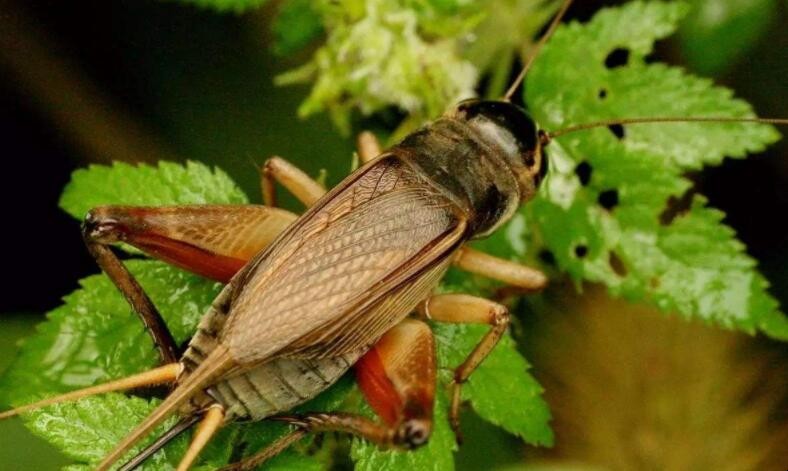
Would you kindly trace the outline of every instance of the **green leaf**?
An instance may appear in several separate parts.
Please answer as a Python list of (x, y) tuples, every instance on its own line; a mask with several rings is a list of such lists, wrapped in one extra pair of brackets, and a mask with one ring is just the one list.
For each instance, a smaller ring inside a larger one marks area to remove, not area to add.
[[(629, 259), (637, 256), (645, 259), (634, 267), (639, 270), (638, 277), (653, 280), (650, 295), (660, 308), (671, 311), (688, 312), (726, 327), (740, 329), (750, 333), (760, 330), (776, 338), (788, 340), (788, 319), (778, 311), (778, 303), (765, 292), (769, 284), (755, 269), (755, 261), (743, 254), (744, 246), (735, 238), (732, 230), (721, 223), (724, 213), (705, 207), (705, 198), (695, 196), (690, 211), (676, 218), (669, 228), (658, 231), (658, 246), (654, 247), (635, 237), (623, 239), (622, 253)], [(626, 297), (628, 287), (624, 286), (622, 290)]]
[[(463, 387), (463, 397), (469, 400), (472, 406), (479, 416), (532, 444), (551, 446), (553, 442), (553, 436), (549, 425), (550, 415), (549, 409), (542, 396), (543, 389), (528, 372), (530, 366), (517, 350), (511, 337), (507, 333), (474, 373)], [(462, 363), (490, 327), (474, 325), (437, 325), (433, 327), (438, 339), (440, 368), (447, 372)]]
[[(86, 398), (74, 403), (57, 404), (25, 414), (25, 421), (30, 430), (46, 439), (68, 456), (78, 461), (95, 464), (105, 457), (116, 445), (161, 402), (157, 399), (149, 400), (113, 393)], [(186, 450), (190, 438), (185, 434), (174, 439), (145, 462), (140, 469), (153, 471), (175, 469)], [(221, 430), (201, 453), (201, 461), (217, 466), (227, 464), (237, 435), (237, 427), (231, 427)], [(132, 449), (127, 456), (133, 456), (176, 423), (177, 418), (170, 418)]]
[(714, 73), (722, 71), (729, 65), (746, 54), (762, 36), (775, 16), (777, 8), (777, 0), (691, 0), (691, 12), (678, 30), (684, 55), (693, 69), (701, 73)]
[(305, 471), (321, 471), (327, 468), (323, 464), (312, 456), (299, 453), (290, 448), (281, 453), (265, 463), (265, 471), (288, 471), (292, 470)]
[[(768, 285), (730, 229), (721, 223), (722, 215), (705, 207), (705, 200), (696, 196), (687, 210), (675, 207), (691, 186), (682, 172), (720, 163), (724, 157), (741, 157), (760, 150), (780, 137), (771, 126), (754, 124), (665, 123), (624, 126), (622, 140), (605, 128), (568, 134), (547, 148), (552, 169), (537, 199), (522, 209), (533, 231), (531, 243), (539, 242), (552, 252), (559, 266), (576, 280), (604, 282), (612, 293), (633, 300), (647, 300), (664, 309), (712, 321), (718, 325), (753, 332), (758, 329), (776, 338), (788, 338), (788, 322), (766, 290)], [(559, 29), (533, 68), (527, 82), (526, 101), (541, 125), (549, 130), (611, 118), (668, 116), (687, 117), (698, 116), (731, 117), (754, 116), (748, 103), (733, 98), (730, 91), (661, 64), (646, 64), (645, 57), (653, 48), (653, 41), (669, 35), (687, 9), (683, 3), (633, 2), (621, 8), (600, 11), (587, 25), (573, 24)], [(605, 64), (608, 55), (617, 49), (629, 50), (627, 65)], [(584, 165), (587, 181), (581, 182), (577, 171)], [(678, 210), (678, 217), (667, 217)]]
[[(114, 448), (117, 443), (147, 415), (152, 411), (158, 401), (148, 401), (140, 398), (128, 397), (118, 394), (109, 394), (84, 399), (75, 403), (58, 404), (26, 414), (25, 420), (29, 428), (35, 433), (45, 438), (68, 456), (81, 462), (96, 463)], [(147, 470), (174, 469), (186, 449), (187, 437), (182, 436), (172, 442), (163, 450), (152, 457), (142, 468)], [(151, 438), (134, 448), (133, 452), (139, 451), (153, 438), (174, 424), (175, 420), (169, 420), (151, 434)]]
[(314, 9), (312, 0), (291, 0), (284, 3), (274, 20), (272, 27), (275, 38), (273, 49), (276, 54), (283, 56), (289, 55), (301, 49), (321, 35), (324, 31), (321, 15)]
[(209, 8), (221, 12), (230, 12), (240, 13), (250, 9), (262, 6), (268, 0), (178, 0), (184, 3), (190, 3), (202, 8)]
[[(65, 304), (48, 314), (47, 321), (37, 326), (37, 333), (23, 344), (21, 352), (0, 382), (0, 401), (19, 406), (35, 399), (69, 391), (143, 371), (157, 365), (158, 358), (151, 339), (136, 316), (111, 282), (104, 275), (95, 275), (80, 281), (81, 288), (65, 298)], [(77, 402), (52, 406), (26, 414), (26, 423), (35, 433), (48, 440), (72, 458), (84, 461), (95, 461), (109, 451), (109, 443), (115, 443), (147, 414), (152, 411), (153, 405), (142, 399), (116, 394), (86, 398)], [(134, 260), (127, 264), (159, 308), (178, 342), (185, 341), (192, 333), (198, 321), (218, 292), (219, 285), (188, 274), (159, 262)], [(204, 455), (205, 459), (229, 456), (229, 445), (219, 436)], [(165, 458), (158, 454), (146, 469), (162, 469)], [(171, 453), (177, 458), (183, 454), (183, 450)]]
[[(46, 321), (37, 327), (37, 333), (23, 344), (21, 352), (0, 383), (0, 398), (5, 402), (17, 405), (26, 402), (31, 396), (65, 392), (141, 372), (158, 364), (158, 357), (152, 341), (139, 319), (109, 279), (102, 275), (94, 275), (80, 281), (81, 288), (66, 297), (65, 303), (48, 314)], [(127, 264), (160, 311), (178, 342), (187, 340), (221, 287), (217, 284), (168, 266), (161, 262), (132, 260)]]
[(196, 162), (188, 162), (184, 165), (170, 162), (161, 162), (155, 167), (143, 164), (134, 166), (124, 163), (116, 162), (112, 166), (92, 165), (74, 172), (60, 199), (59, 206), (77, 219), (82, 219), (91, 208), (102, 205), (112, 204), (135, 205), (210, 204), (242, 204), (248, 201), (245, 195), (235, 183), (222, 171)]
[[(436, 396), (432, 434), (428, 443), (415, 451), (381, 450), (375, 445), (360, 439), (354, 438), (351, 449), (351, 456), (355, 463), (355, 470), (360, 471), (378, 471), (382, 469), (424, 471), (430, 470), (441, 471), (450, 471), (454, 469), (453, 451), (457, 448), (454, 434), (448, 424), (448, 405), (443, 393), (439, 391)], [(362, 411), (369, 417), (373, 416), (371, 409), (368, 405), (362, 404)]]

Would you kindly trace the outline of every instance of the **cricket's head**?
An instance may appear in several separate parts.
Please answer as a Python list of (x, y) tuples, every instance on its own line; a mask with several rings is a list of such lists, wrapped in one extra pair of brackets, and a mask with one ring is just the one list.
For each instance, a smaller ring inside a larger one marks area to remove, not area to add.
[(462, 119), (484, 136), (486, 141), (496, 143), (501, 149), (505, 160), (518, 180), (521, 201), (526, 202), (534, 197), (548, 169), (548, 163), (543, 148), (546, 142), (544, 136), (531, 116), (523, 109), (509, 102), (472, 99), (459, 103), (450, 113), (456, 119)]

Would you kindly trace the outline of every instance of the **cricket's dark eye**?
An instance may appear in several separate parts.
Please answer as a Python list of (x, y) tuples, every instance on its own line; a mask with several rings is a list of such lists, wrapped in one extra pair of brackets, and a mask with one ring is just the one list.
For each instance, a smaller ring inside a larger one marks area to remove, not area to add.
[(457, 107), (458, 114), (467, 121), (478, 127), (487, 126), (493, 126), (498, 129), (506, 131), (513, 138), (519, 154), (522, 158), (525, 165), (529, 167), (533, 165), (535, 152), (539, 143), (538, 128), (535, 122), (524, 109), (508, 102), (500, 101), (487, 101), (471, 99), (461, 102)]

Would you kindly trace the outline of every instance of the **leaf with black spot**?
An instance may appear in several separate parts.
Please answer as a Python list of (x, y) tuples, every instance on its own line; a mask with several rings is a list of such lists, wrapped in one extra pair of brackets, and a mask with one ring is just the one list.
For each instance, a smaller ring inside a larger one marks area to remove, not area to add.
[[(574, 279), (606, 283), (612, 293), (633, 300), (647, 300), (660, 308), (750, 332), (760, 330), (775, 338), (788, 339), (788, 321), (766, 290), (769, 286), (730, 228), (722, 224), (722, 214), (706, 207), (704, 198), (688, 192), (691, 183), (683, 177), (684, 172), (720, 163), (724, 157), (741, 157), (760, 150), (780, 137), (772, 126), (747, 123), (661, 123), (637, 125), (617, 125), (567, 134), (550, 144), (551, 171), (537, 199), (523, 209), (536, 239)], [(753, 117), (752, 109), (746, 102), (733, 98), (730, 91), (666, 65), (645, 63), (655, 41), (673, 32), (687, 8), (682, 3), (633, 2), (621, 8), (602, 10), (586, 25), (575, 23), (560, 28), (534, 65), (527, 80), (526, 97), (530, 110), (544, 129), (557, 130), (574, 125), (603, 120), (658, 116)]]

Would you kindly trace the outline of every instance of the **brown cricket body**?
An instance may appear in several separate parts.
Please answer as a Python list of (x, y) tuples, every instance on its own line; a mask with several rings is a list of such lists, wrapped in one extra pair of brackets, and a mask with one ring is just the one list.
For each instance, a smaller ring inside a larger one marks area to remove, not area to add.
[[(501, 338), (508, 325), (508, 310), (497, 303), (465, 295), (431, 295), (450, 264), (532, 290), (542, 287), (547, 279), (538, 271), (462, 247), (469, 239), (486, 236), (511, 217), (519, 205), (533, 197), (544, 174), (543, 140), (533, 120), (521, 109), (507, 102), (467, 100), (385, 152), (364, 150), (365, 164), (329, 192), (282, 159), (271, 158), (262, 169), (263, 196), (269, 206), (98, 207), (87, 215), (83, 229), (85, 241), (101, 267), (131, 303), (150, 332), (167, 366), (92, 389), (104, 392), (172, 380), (176, 386), (169, 396), (97, 466), (105, 470), (162, 420), (177, 412), (186, 418), (203, 415), (196, 436), (178, 469), (187, 469), (211, 435), (224, 422), (274, 417), (310, 431), (335, 430), (355, 433), (383, 446), (413, 448), (426, 443), (431, 430), (436, 371), (433, 334), (424, 320), (406, 319), (412, 312), (439, 322), (467, 322), (489, 324), (490, 330), (456, 370), (451, 398), (451, 423), (457, 432), (461, 385)], [(185, 352), (179, 356), (169, 331), (148, 296), (108, 245), (125, 242), (176, 266), (227, 283), (201, 321)], [(360, 388), (385, 424), (358, 416), (321, 413), (295, 417), (279, 415), (320, 394), (355, 364)], [(276, 180), (311, 207), (300, 217), (272, 207)], [(292, 443), (284, 439), (275, 451)]]
[[(181, 361), (187, 375), (201, 364), (219, 343), (229, 348), (228, 367), (239, 373), (226, 375), (210, 386), (208, 397), (192, 401), (191, 411), (201, 410), (211, 398), (226, 408), (228, 419), (260, 419), (286, 411), (319, 394), (338, 379), (384, 333), (410, 313), (437, 285), (455, 250), (468, 239), (489, 233), (512, 215), (522, 200), (532, 198), (541, 178), (541, 152), (536, 127), (524, 111), (508, 102), (465, 101), (441, 118), (409, 136), (368, 165), (351, 174), (298, 221), (264, 253), (258, 256), (244, 275), (243, 290), (228, 287), (202, 321)], [(355, 259), (335, 236), (341, 233), (356, 251), (377, 250), (395, 259), (388, 266), (400, 268), (411, 257), (442, 243), (445, 247), (419, 262), (420, 271), (389, 287), (374, 300), (368, 294), (388, 276), (397, 275), (396, 270), (374, 270), (358, 260), (380, 263), (366, 251), (363, 259)], [(351, 296), (324, 296), (333, 289), (337, 277), (343, 277), (343, 285), (356, 287), (350, 294), (364, 293), (363, 306), (354, 316), (375, 320), (330, 332), (333, 326), (308, 318), (310, 311), (331, 310), (352, 301)], [(269, 318), (293, 318), (306, 327), (306, 341), (276, 331), (281, 346), (260, 344), (276, 326)], [(286, 299), (290, 310), (271, 315), (276, 305)], [(311, 290), (295, 291), (309, 282), (309, 276), (317, 276)], [(346, 269), (358, 270), (354, 275), (345, 276)], [(296, 244), (304, 246), (303, 252), (297, 252)], [(333, 252), (325, 253), (330, 241)], [(403, 254), (394, 255), (395, 248)]]

